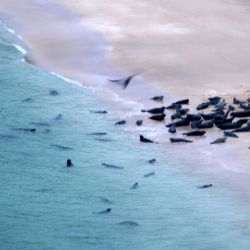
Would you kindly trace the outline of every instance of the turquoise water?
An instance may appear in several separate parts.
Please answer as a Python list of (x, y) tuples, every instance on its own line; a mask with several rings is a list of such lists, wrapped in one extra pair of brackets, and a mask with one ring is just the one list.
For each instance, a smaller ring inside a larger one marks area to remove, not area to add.
[[(177, 249), (250, 249), (250, 224), (249, 207), (237, 204), (228, 192), (216, 186), (207, 190), (197, 189), (197, 185), (209, 183), (209, 177), (184, 174), (182, 170), (185, 166), (168, 157), (167, 152), (158, 145), (146, 145), (137, 143), (132, 136), (118, 128), (104, 115), (89, 112), (95, 110), (108, 110), (109, 114), (116, 113), (113, 109), (100, 101), (86, 89), (58, 78), (22, 61), (24, 55), (11, 44), (18, 42), (16, 37), (0, 26), (0, 144), (0, 166), (1, 170), (0, 193), (0, 249), (6, 250), (43, 249), (85, 249), (89, 250), (124, 249), (146, 250)], [(103, 162), (123, 167), (125, 169), (109, 169), (101, 165)], [(74, 167), (68, 169), (65, 165), (67, 158), (73, 159)], [(17, 130), (19, 128), (37, 128), (35, 133)], [(111, 214), (99, 214), (95, 213), (109, 208), (113, 208)], [(123, 221), (133, 221), (139, 225), (119, 225)], [(50, 145), (53, 144), (65, 146), (73, 149), (64, 150)], [(130, 189), (134, 182), (139, 182), (139, 188), (134, 190)], [(96, 132), (107, 132), (105, 136), (89, 135)], [(150, 165), (147, 161), (152, 158), (157, 158), (156, 164)], [(155, 170), (155, 175), (147, 178), (143, 175)], [(50, 95), (50, 90), (57, 90), (60, 94), (56, 96)], [(62, 119), (55, 118), (62, 113)]]

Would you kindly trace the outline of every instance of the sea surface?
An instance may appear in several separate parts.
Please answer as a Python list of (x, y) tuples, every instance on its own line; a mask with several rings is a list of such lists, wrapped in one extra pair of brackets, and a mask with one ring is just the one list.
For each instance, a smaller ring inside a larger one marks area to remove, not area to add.
[[(138, 139), (116, 126), (110, 116), (115, 116), (117, 110), (101, 101), (86, 88), (68, 80), (64, 80), (24, 61), (25, 51), (21, 46), (23, 42), (10, 30), (0, 23), (0, 189), (0, 250), (43, 250), (52, 249), (121, 250), (125, 249), (142, 250), (188, 250), (217, 249), (234, 250), (238, 249), (245, 250), (250, 249), (250, 225), (249, 202), (235, 199), (235, 195), (206, 175), (183, 170), (189, 167), (158, 144), (147, 145), (138, 143)], [(211, 180), (214, 185), (211, 189), (198, 189), (198, 185), (209, 184)], [(69, 157), (75, 166), (66, 168), (66, 161)], [(109, 114), (98, 114), (90, 111), (106, 110)], [(111, 164), (122, 168), (107, 168), (102, 163)], [(98, 213), (112, 207), (111, 213), (103, 214)], [(136, 182), (140, 183), (137, 189), (129, 188)], [(23, 131), (28, 128), (36, 128), (35, 132)], [(153, 165), (147, 162), (152, 158), (157, 159)], [(143, 177), (149, 172), (155, 172), (153, 176)], [(106, 135), (94, 134), (105, 131)]]

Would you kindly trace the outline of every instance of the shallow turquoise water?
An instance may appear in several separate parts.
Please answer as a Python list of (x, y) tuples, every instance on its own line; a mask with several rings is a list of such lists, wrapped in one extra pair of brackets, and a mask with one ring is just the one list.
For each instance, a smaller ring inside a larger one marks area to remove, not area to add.
[[(103, 115), (91, 113), (90, 110), (108, 110), (111, 114), (116, 111), (100, 101), (86, 89), (62, 80), (22, 61), (23, 54), (11, 44), (19, 42), (15, 37), (0, 26), (0, 143), (0, 165), (1, 171), (0, 190), (0, 249), (16, 250), (21, 249), (85, 249), (90, 250), (95, 249), (142, 249), (147, 250), (158, 249), (250, 249), (250, 219), (247, 206), (240, 206), (227, 191), (217, 187), (205, 190), (197, 189), (197, 185), (209, 182), (208, 177), (183, 174), (182, 169), (186, 167), (169, 157), (159, 145), (143, 145), (136, 143), (132, 137), (115, 126)], [(99, 141), (100, 136), (87, 135), (94, 132), (108, 132), (104, 137), (112, 141)], [(120, 170), (104, 168), (101, 164), (103, 162), (124, 167)], [(127, 220), (137, 222), (138, 226), (119, 225), (120, 222)], [(72, 147), (72, 150), (60, 150), (50, 145), (55, 144)], [(74, 164), (74, 168), (65, 168), (66, 158), (71, 158)], [(93, 214), (109, 207), (113, 208), (111, 214)], [(17, 128), (34, 128), (38, 130), (34, 133), (15, 130)], [(135, 190), (129, 189), (134, 182), (139, 182), (139, 188)], [(144, 178), (144, 174), (155, 170), (155, 176)], [(158, 163), (151, 165), (146, 162), (152, 158), (156, 158)], [(48, 93), (54, 88), (60, 95), (52, 96)], [(63, 117), (60, 121), (54, 118), (60, 113)], [(110, 199), (110, 203), (105, 202), (100, 197)], [(33, 98), (31, 102), (23, 102), (28, 98)]]

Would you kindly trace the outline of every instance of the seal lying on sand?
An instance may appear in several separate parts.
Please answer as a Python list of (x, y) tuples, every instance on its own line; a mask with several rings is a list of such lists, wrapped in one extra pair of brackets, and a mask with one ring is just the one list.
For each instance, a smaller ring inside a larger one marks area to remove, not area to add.
[(227, 139), (226, 137), (222, 137), (224, 138), (219, 138), (210, 143), (211, 144), (225, 143)]
[(157, 121), (164, 121), (166, 115), (164, 114), (160, 114), (162, 115), (154, 115), (150, 117), (149, 118), (149, 119)]
[(140, 141), (146, 143), (155, 143), (153, 141), (146, 138), (141, 135), (140, 136)]
[(206, 132), (207, 131), (195, 130), (197, 131), (192, 131), (184, 133), (183, 134), (183, 135), (192, 136), (203, 136)]
[(153, 96), (155, 97), (151, 98), (151, 100), (158, 101), (163, 101), (164, 97), (165, 96)]
[(194, 141), (190, 140), (189, 140), (181, 138), (170, 138), (170, 141), (173, 143), (179, 143), (183, 142), (186, 143), (190, 143)]

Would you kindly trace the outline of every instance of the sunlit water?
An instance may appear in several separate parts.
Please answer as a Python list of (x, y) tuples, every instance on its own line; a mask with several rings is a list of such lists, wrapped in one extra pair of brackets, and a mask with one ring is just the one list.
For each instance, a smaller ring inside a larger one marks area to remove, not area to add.
[[(185, 165), (176, 160), (158, 145), (146, 145), (137, 143), (129, 134), (114, 126), (114, 122), (106, 119), (116, 111), (105, 105), (86, 89), (58, 78), (22, 61), (24, 55), (13, 43), (18, 44), (19, 40), (0, 25), (0, 166), (1, 170), (0, 189), (0, 249), (6, 250), (69, 249), (103, 250), (118, 249), (152, 250), (171, 249), (231, 249), (250, 249), (250, 224), (249, 207), (235, 201), (229, 192), (216, 186), (209, 189), (198, 189), (197, 185), (206, 184), (209, 180), (207, 176), (184, 174)], [(123, 167), (125, 169), (109, 169), (101, 165), (102, 162)], [(75, 167), (69, 168), (65, 167), (67, 158), (72, 158)], [(19, 128), (36, 128), (37, 132), (28, 132), (15, 130)], [(108, 115), (97, 114), (89, 112), (96, 110), (108, 110)], [(113, 212), (107, 214), (99, 214), (95, 213), (111, 207)], [(55, 144), (73, 148), (63, 150), (50, 145)], [(119, 225), (124, 221), (134, 221), (137, 225)], [(107, 132), (105, 136), (88, 135), (95, 132)], [(156, 164), (150, 165), (147, 161), (152, 158), (157, 158)], [(136, 182), (140, 183), (138, 189), (129, 189)], [(155, 175), (147, 178), (143, 175), (153, 171)], [(60, 95), (50, 95), (50, 90), (56, 90)], [(62, 119), (55, 119), (60, 112)]]

